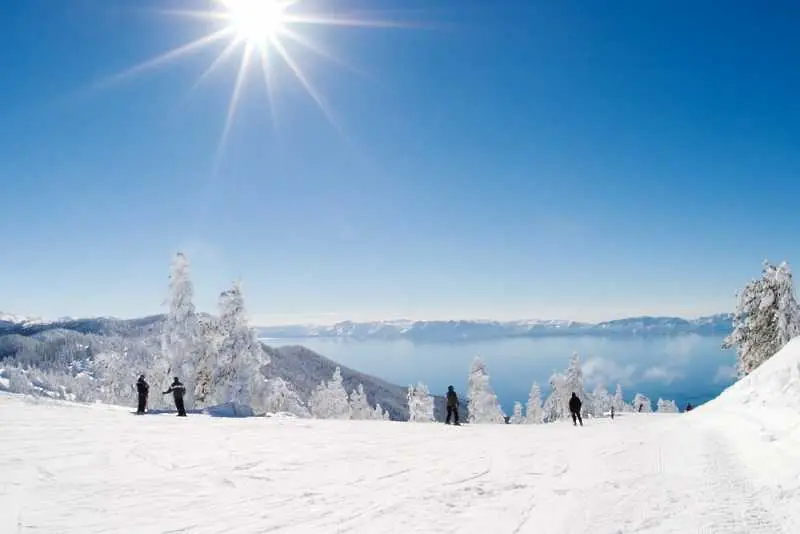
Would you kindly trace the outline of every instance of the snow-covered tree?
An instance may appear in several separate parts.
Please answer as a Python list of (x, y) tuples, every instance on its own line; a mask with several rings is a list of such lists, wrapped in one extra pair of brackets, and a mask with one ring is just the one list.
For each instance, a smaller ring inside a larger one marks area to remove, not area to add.
[(724, 341), (723, 348), (736, 347), (738, 358), (738, 372), (740, 376), (747, 375), (777, 352), (789, 341), (800, 334), (800, 310), (794, 296), (792, 273), (785, 262), (777, 266), (765, 261), (763, 266), (762, 277), (750, 282), (739, 295), (737, 307), (733, 322), (734, 330)]
[(350, 418), (358, 420), (369, 419), (374, 419), (374, 410), (370, 406), (362, 384), (359, 384), (358, 387), (351, 392), (349, 397), (350, 409)]
[(164, 322), (161, 343), (162, 355), (167, 361), (168, 368), (167, 373), (179, 377), (187, 387), (185, 401), (187, 407), (192, 408), (196, 379), (196, 360), (201, 349), (202, 339), (198, 319), (193, 302), (194, 288), (189, 275), (189, 261), (183, 253), (178, 252), (174, 258), (169, 279), (169, 296), (166, 303), (169, 307), (169, 311)]
[(634, 412), (648, 413), (652, 413), (652, 407), (651, 400), (647, 397), (641, 393), (637, 393), (634, 398), (632, 404)]
[(577, 353), (573, 353), (570, 363), (564, 375), (564, 385), (567, 398), (571, 397), (574, 392), (582, 402), (581, 412), (584, 417), (588, 415), (592, 408), (592, 402), (591, 398), (585, 390), (584, 385), (583, 371), (582, 371), (580, 359)]
[(299, 417), (309, 417), (310, 413), (295, 390), (284, 380), (279, 377), (268, 379), (266, 390), (266, 399), (264, 403), (264, 408), (267, 413), (289, 413)]
[(337, 365), (331, 380), (327, 383), (323, 381), (313, 392), (309, 401), (309, 407), (312, 414), (315, 418), (328, 419), (350, 419), (350, 406), (347, 393), (344, 387), (340, 369)]
[(390, 421), (391, 419), (390, 415), (388, 411), (382, 409), (380, 403), (376, 403), (374, 419), (381, 420)]
[(570, 396), (567, 392), (564, 375), (554, 372), (551, 376), (549, 381), (551, 388), (551, 392), (549, 396), (546, 400), (543, 407), (544, 419), (547, 422), (553, 422), (566, 417), (569, 415), (568, 402)]
[(544, 414), (542, 408), (542, 403), (540, 387), (535, 381), (531, 388), (528, 401), (526, 407), (526, 413), (525, 422), (528, 424), (540, 424), (544, 422)]
[(593, 414), (597, 417), (602, 417), (605, 413), (610, 412), (613, 402), (606, 388), (598, 385), (595, 389), (592, 395), (593, 407)]
[(659, 398), (657, 402), (657, 413), (679, 413), (679, 410), (675, 401), (673, 400), (666, 400)]
[(479, 356), (474, 359), (470, 369), (467, 392), (468, 406), (468, 421), (471, 423), (488, 423), (505, 424), (505, 416), (501, 409), (499, 402), (491, 386), (485, 362)]
[(518, 401), (514, 403), (513, 413), (509, 421), (510, 424), (521, 424), (525, 423), (525, 418), (523, 414), (523, 406), (521, 402)]
[(408, 394), (409, 422), (434, 422), (434, 405), (433, 398), (430, 394), (429, 387), (420, 381), (416, 386), (409, 386)]
[(624, 400), (623, 392), (620, 384), (617, 384), (615, 394), (612, 401), (612, 405), (616, 413), (620, 413), (626, 411), (626, 404)]
[(218, 325), (220, 337), (216, 355), (216, 362), (212, 374), (212, 389), (215, 402), (220, 404), (230, 402), (251, 407), (256, 410), (262, 410), (266, 395), (266, 381), (262, 368), (269, 363), (269, 358), (258, 341), (255, 332), (249, 327), (240, 284), (236, 282), (232, 288), (222, 293), (219, 300), (220, 314)]

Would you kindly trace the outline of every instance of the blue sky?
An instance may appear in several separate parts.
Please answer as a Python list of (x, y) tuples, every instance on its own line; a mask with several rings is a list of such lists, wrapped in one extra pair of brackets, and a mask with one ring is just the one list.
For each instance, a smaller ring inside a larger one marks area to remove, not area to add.
[[(224, 47), (224, 42), (100, 88), (94, 84), (208, 32), (205, 22), (149, 12), (147, 7), (204, 7), (210, 2), (107, 0), (30, 0), (9, 5), (0, 19), (0, 191), (3, 246), (0, 310), (46, 317), (100, 315), (133, 316), (161, 312), (170, 257), (179, 248), (190, 254), (201, 309), (213, 310), (217, 294), (236, 278), (243, 279), (250, 311), (258, 323), (394, 318), (566, 318), (596, 320), (639, 314), (697, 315), (732, 309), (735, 291), (759, 273), (762, 258), (799, 262), (800, 95), (800, 6), (795, 2), (696, 2), (566, 2), (447, 0), (338, 0), (342, 10), (369, 7), (385, 18), (424, 21), (426, 29), (303, 28), (304, 33), (347, 62), (351, 69), (296, 46), (290, 50), (333, 110), (340, 130), (334, 128), (286, 67), (277, 65), (275, 105), (270, 107), (262, 79), (252, 70), (220, 160), (215, 157), (237, 68), (235, 55), (193, 91), (197, 78)], [(306, 0), (308, 11), (326, 2)]]

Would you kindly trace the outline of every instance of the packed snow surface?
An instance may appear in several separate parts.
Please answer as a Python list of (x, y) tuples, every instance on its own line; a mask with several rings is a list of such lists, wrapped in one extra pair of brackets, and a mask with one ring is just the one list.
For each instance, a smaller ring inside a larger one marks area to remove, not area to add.
[(119, 532), (256, 533), (266, 532), (335, 533), (609, 533), (791, 533), (800, 523), (800, 340), (796, 340), (713, 402), (688, 414), (623, 414), (615, 419), (589, 419), (583, 428), (564, 423), (544, 425), (479, 425), (451, 427), (435, 423), (313, 420), (282, 417), (231, 419), (199, 415), (179, 419), (170, 414), (134, 416), (129, 408), (76, 404), (0, 393), (0, 532), (95, 533)]

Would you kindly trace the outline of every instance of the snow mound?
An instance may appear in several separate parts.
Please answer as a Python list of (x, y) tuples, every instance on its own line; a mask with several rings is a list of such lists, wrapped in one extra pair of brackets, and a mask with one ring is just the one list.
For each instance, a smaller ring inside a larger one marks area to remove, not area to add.
[(254, 417), (255, 413), (252, 407), (233, 402), (226, 403), (206, 408), (204, 412), (213, 417), (227, 417), (231, 418)]
[(773, 356), (748, 375), (737, 382), (727, 389), (716, 399), (710, 402), (704, 407), (708, 410), (750, 407), (754, 409), (785, 410), (797, 413), (800, 409), (800, 337), (796, 337)]

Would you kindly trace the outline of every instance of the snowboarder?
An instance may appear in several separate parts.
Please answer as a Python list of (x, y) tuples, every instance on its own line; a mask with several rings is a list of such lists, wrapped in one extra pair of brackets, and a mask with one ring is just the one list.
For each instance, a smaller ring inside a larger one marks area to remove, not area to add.
[(614, 406), (612, 406), (610, 411), (610, 415), (612, 422), (614, 419), (615, 413), (615, 409)]
[(149, 384), (146, 382), (144, 374), (141, 374), (138, 379), (136, 383), (137, 394), (138, 398), (137, 415), (141, 415), (145, 413), (145, 412), (149, 390)]
[(454, 390), (454, 388), (451, 384), (448, 388), (446, 399), (446, 418), (445, 423), (450, 425), (451, 417), (455, 418), (454, 419), (454, 425), (460, 425), (458, 411), (459, 401), (457, 395)]
[(178, 412), (178, 416), (186, 417), (183, 399), (186, 389), (184, 385), (180, 382), (178, 377), (174, 377), (174, 380), (169, 389), (162, 394), (172, 393), (173, 395), (175, 405)]
[(693, 405), (691, 403), (687, 403), (685, 410), (687, 412), (691, 411), (693, 409)]
[(574, 426), (577, 426), (577, 422), (579, 421), (581, 426), (583, 426), (582, 419), (580, 412), (582, 406), (582, 402), (577, 396), (574, 391), (569, 401), (569, 408), (572, 418)]

